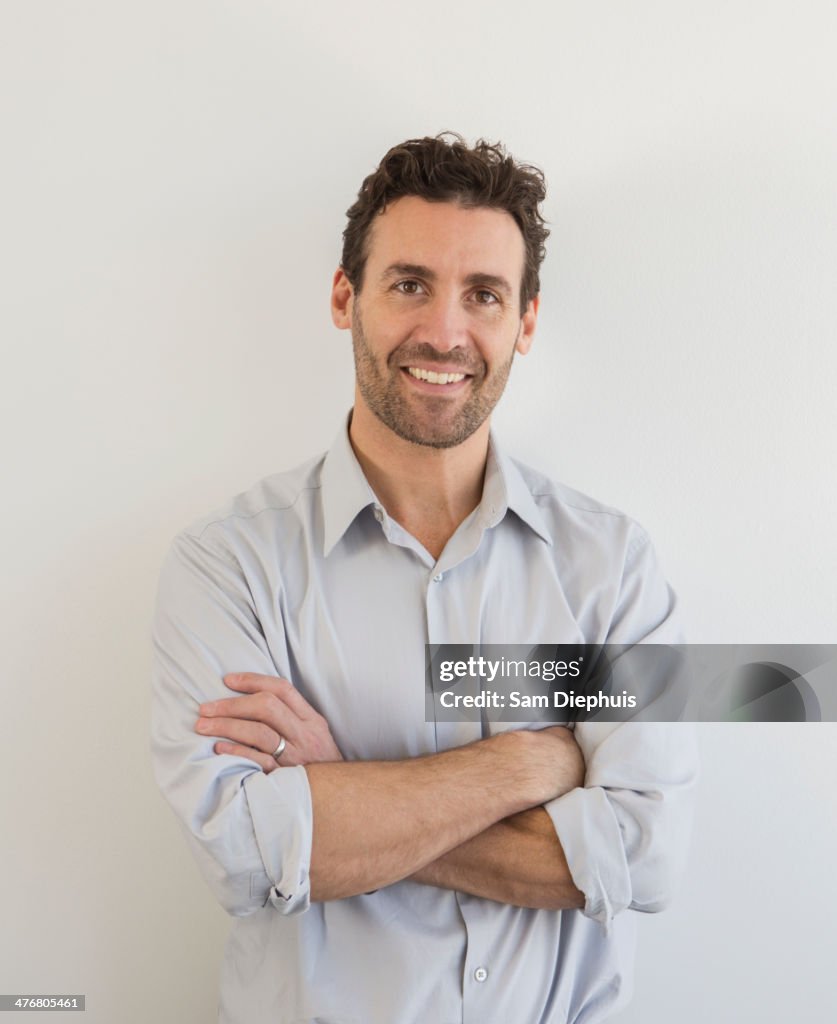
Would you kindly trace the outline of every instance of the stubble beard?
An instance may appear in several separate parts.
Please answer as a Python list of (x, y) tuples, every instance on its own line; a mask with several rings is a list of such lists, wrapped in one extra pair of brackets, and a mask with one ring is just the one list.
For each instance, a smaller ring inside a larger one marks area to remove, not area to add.
[[(470, 359), (462, 350), (454, 349), (442, 355), (430, 345), (405, 343), (391, 353), (386, 366), (380, 365), (368, 343), (363, 327), (359, 303), (355, 301), (352, 323), (352, 338), (357, 383), (361, 394), (371, 412), (399, 437), (411, 443), (439, 449), (452, 448), (466, 441), (488, 418), (503, 394), (514, 357), (514, 346), (507, 361), (489, 373), (484, 362), (476, 356)], [(407, 394), (401, 377), (404, 371), (400, 368), (413, 361), (424, 364), (436, 363), (461, 367), (461, 371), (471, 375), (468, 399), (455, 409), (451, 407), (457, 399), (444, 396)]]

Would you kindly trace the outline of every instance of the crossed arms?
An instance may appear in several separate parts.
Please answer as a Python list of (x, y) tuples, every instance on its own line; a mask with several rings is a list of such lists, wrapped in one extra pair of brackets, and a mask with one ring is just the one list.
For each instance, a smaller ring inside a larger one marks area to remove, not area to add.
[[(405, 878), (515, 905), (559, 909), (577, 906), (604, 925), (626, 908), (654, 911), (664, 908), (685, 865), (696, 768), (694, 740), (686, 727), (651, 724), (580, 723), (572, 734), (560, 728), (503, 734), (444, 753), (402, 761), (342, 763), (327, 724), (289, 683), (277, 681), (276, 663), (289, 660), (279, 637), (269, 649), (250, 587), (233, 558), (220, 548), (184, 535), (176, 542), (162, 574), (154, 627), (154, 687), (152, 745), (155, 773), (218, 900), (234, 917), (256, 913), (268, 901), (284, 915), (303, 912), (311, 902), (369, 892)], [(294, 733), (293, 717), (264, 724), (262, 710), (224, 705), (234, 687), (243, 699), (265, 701), (264, 682), (248, 689), (225, 675), (238, 665), (285, 689), (282, 700), (303, 722)], [(618, 628), (634, 637), (655, 636), (652, 625), (623, 618)], [(288, 742), (279, 770), (270, 756), (282, 734)], [(642, 575), (645, 589), (653, 579), (652, 566)], [(198, 714), (207, 720), (195, 732)]]
[(225, 676), (227, 685), (248, 695), (202, 704), (196, 732), (227, 737), (215, 745), (216, 754), (234, 754), (255, 761), (267, 773), (281, 769), (267, 751), (275, 749), (281, 736), (287, 737), (286, 751), (279, 760), (287, 766), (305, 765), (312, 796), (313, 828), (310, 868), (312, 900), (340, 899), (380, 888), (408, 877), (419, 882), (526, 907), (564, 909), (584, 906), (584, 896), (575, 886), (554, 827), (541, 804), (583, 784), (584, 760), (571, 732), (559, 726), (536, 732), (506, 733), (444, 753), (402, 761), (344, 763), (323, 717), (285, 680), (254, 674)]

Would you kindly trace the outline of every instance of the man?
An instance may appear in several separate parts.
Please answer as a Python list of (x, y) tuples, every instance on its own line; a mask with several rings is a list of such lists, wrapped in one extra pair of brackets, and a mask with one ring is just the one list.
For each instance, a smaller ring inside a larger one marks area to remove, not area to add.
[(158, 781), (180, 819), (210, 885), (235, 920), (222, 973), (220, 1018), (226, 1022), (405, 1024), (595, 1022), (625, 1000), (631, 972), (631, 911), (662, 908), (683, 865), (694, 769), (692, 746), (663, 725), (580, 723), (574, 728), (494, 731), (477, 723), (425, 721), (425, 643), (663, 643), (679, 639), (672, 598), (644, 532), (632, 521), (510, 460), (490, 436), (490, 414), (502, 394), (515, 353), (527, 354), (535, 333), (545, 230), (537, 205), (545, 198), (542, 174), (483, 142), (470, 149), (458, 137), (440, 136), (394, 146), (364, 183), (352, 209), (332, 290), (333, 320), (352, 335), (357, 379), (353, 412), (329, 453), (291, 472), (270, 477), (177, 537), (162, 573), (155, 625), (154, 757)]

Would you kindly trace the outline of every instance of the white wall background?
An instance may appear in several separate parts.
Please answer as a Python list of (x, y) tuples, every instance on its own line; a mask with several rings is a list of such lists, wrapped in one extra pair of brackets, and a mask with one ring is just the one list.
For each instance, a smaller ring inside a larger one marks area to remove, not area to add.
[[(150, 776), (147, 753), (149, 621), (159, 564), (176, 530), (267, 473), (286, 467), (329, 444), (352, 397), (349, 337), (332, 329), (326, 305), (346, 210), (362, 178), (394, 141), (447, 128), (497, 139), (547, 171), (551, 228), (539, 342), (517, 370), (498, 422), (521, 457), (635, 516), (650, 530), (687, 613), (694, 641), (836, 642), (835, 437), (837, 202), (835, 6), (824, 0), (534, 2), (323, 3), (70, 0), (5, 0), (0, 15), (0, 282), (2, 355), (3, 529), (2, 871), (0, 875), (0, 992), (87, 992), (90, 1024), (212, 1021), (226, 919), (213, 903)], [(831, 967), (837, 847), (833, 794), (836, 725), (706, 727), (702, 800), (688, 886), (671, 912), (643, 920), (636, 997), (621, 1024), (834, 1021), (837, 1010)]]

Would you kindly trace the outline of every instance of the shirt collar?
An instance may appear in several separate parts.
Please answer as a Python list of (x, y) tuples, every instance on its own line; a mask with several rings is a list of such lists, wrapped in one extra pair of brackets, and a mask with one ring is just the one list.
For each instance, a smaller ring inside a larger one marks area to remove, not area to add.
[(321, 487), (324, 527), (323, 553), (326, 558), (360, 512), (366, 507), (376, 504), (377, 500), (358, 462), (349, 440), (348, 432), (349, 418), (347, 418), (325, 458), (321, 475)]
[(533, 496), (530, 488), (517, 465), (502, 449), (492, 431), (490, 435), (482, 502), (489, 512), (492, 525), (500, 521), (507, 510), (511, 510), (534, 532), (551, 546), (553, 540), (542, 513)]
[[(363, 472), (350, 443), (348, 432), (350, 418), (347, 419), (325, 457), (321, 477), (324, 528), (323, 553), (326, 558), (362, 510), (377, 503), (377, 499)], [(490, 434), (481, 507), (486, 525), (495, 526), (500, 522), (508, 510), (512, 511), (541, 538), (552, 546), (553, 541), (542, 514), (519, 468), (502, 450), (493, 432)]]

